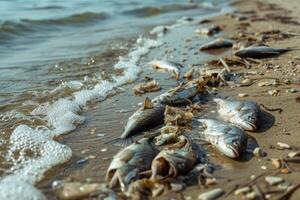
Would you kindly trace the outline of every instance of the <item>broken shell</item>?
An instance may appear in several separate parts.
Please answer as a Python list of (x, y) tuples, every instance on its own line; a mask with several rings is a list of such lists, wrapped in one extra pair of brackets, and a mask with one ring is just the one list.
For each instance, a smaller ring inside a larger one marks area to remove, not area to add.
[(277, 86), (278, 85), (278, 81), (274, 79), (270, 79), (272, 80), (263, 81), (258, 83), (259, 88), (260, 87), (267, 86)]
[(280, 172), (283, 174), (288, 174), (292, 172), (287, 168), (286, 167), (281, 169), (280, 168)]
[(280, 177), (272, 176), (267, 176), (266, 175), (265, 180), (269, 185), (276, 185), (284, 181), (284, 179)]
[(250, 192), (251, 188), (249, 187), (244, 187), (240, 188), (236, 190), (235, 190), (234, 194), (237, 195), (244, 194)]
[(245, 85), (251, 84), (253, 81), (250, 79), (247, 78), (241, 81), (241, 83)]
[(277, 169), (281, 168), (282, 166), (282, 161), (279, 159), (272, 159), (272, 165)]
[(285, 143), (279, 142), (277, 144), (279, 148), (283, 150), (284, 149), (291, 149), (290, 145), (289, 145)]
[(253, 192), (247, 193), (245, 197), (246, 197), (247, 200), (252, 200), (256, 199), (257, 195), (254, 191)]
[(277, 96), (281, 93), (280, 92), (279, 90), (272, 90), (268, 91), (268, 94), (272, 96)]
[(258, 157), (264, 157), (266, 154), (261, 148), (257, 147), (253, 150), (253, 155), (254, 155)]
[(300, 151), (295, 151), (297, 152), (290, 152), (288, 155), (289, 158), (292, 158), (300, 156)]
[(217, 188), (212, 190), (211, 190), (207, 192), (203, 193), (198, 196), (198, 199), (203, 200), (212, 200), (216, 199), (224, 194), (224, 193), (223, 189), (219, 188)]
[(296, 89), (292, 88), (291, 89), (287, 89), (286, 92), (289, 93), (296, 93), (298, 91)]
[(206, 186), (215, 185), (217, 182), (216, 178), (208, 178), (205, 180), (205, 184)]
[(158, 85), (160, 84), (155, 80), (150, 81), (145, 83), (141, 83), (137, 85), (133, 88), (134, 94), (138, 95), (139, 94), (143, 94), (147, 92), (154, 92), (159, 90), (162, 88)]

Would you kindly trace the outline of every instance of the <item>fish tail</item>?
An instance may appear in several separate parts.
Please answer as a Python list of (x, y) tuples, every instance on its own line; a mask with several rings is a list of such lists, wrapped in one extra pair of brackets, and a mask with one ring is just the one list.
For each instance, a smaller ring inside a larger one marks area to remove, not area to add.
[(127, 146), (131, 144), (132, 142), (133, 144), (133, 138), (116, 138), (105, 142), (105, 144), (112, 144), (118, 146)]

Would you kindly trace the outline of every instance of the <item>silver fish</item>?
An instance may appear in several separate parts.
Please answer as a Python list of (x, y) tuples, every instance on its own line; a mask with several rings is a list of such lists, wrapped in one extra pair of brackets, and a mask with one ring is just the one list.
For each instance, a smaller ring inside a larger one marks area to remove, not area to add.
[(179, 175), (184, 174), (191, 170), (196, 162), (197, 157), (195, 152), (192, 148), (192, 144), (188, 138), (182, 135), (177, 138), (179, 138), (179, 142), (169, 146), (163, 149), (155, 158), (152, 163), (151, 168), (152, 174), (151, 179), (158, 180), (156, 179), (161, 179), (175, 177)]
[(127, 122), (124, 130), (121, 136), (118, 138), (106, 142), (106, 144), (113, 144), (123, 146), (125, 146), (133, 142), (133, 136), (139, 134), (144, 131), (164, 123), (164, 113), (166, 106), (165, 104), (158, 103), (154, 103), (150, 99), (146, 98), (144, 104), (144, 106), (139, 109), (130, 116)]
[(106, 175), (106, 179), (109, 183), (110, 188), (121, 186), (121, 190), (125, 190), (129, 183), (134, 180), (138, 178), (140, 172), (150, 169), (152, 161), (158, 152), (150, 142), (150, 139), (144, 138), (120, 150), (114, 157), (107, 171)]
[(218, 112), (222, 119), (240, 127), (244, 129), (244, 130), (253, 131), (257, 130), (257, 129), (259, 125), (261, 112), (259, 105), (252, 101), (227, 100), (218, 98), (216, 98), (212, 100), (215, 101), (218, 105)]
[(234, 55), (242, 58), (264, 58), (268, 57), (277, 56), (281, 54), (292, 50), (293, 49), (283, 48), (274, 48), (267, 46), (252, 46), (236, 51), (234, 54)]
[(215, 147), (223, 154), (228, 157), (232, 158), (236, 158), (240, 156), (243, 151), (245, 151), (247, 142), (247, 137), (243, 130), (239, 128), (228, 123), (217, 120), (211, 119), (201, 119), (197, 120), (201, 123), (201, 128), (204, 128), (204, 131), (200, 134), (202, 134), (205, 140), (209, 142)]
[(179, 69), (183, 67), (181, 64), (174, 62), (170, 61), (158, 60), (154, 60), (148, 63), (155, 68), (160, 69), (166, 71), (168, 71), (174, 74), (176, 79), (178, 80), (180, 77), (181, 70)]
[(219, 38), (217, 39), (212, 41), (204, 44), (201, 46), (199, 50), (205, 50), (218, 49), (222, 48), (231, 47), (233, 46), (233, 41), (227, 39)]

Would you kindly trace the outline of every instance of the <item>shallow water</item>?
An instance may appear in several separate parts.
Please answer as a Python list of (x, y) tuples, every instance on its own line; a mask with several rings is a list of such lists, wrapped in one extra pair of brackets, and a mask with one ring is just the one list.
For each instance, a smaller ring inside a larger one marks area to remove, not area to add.
[[(97, 146), (98, 138), (93, 135), (80, 135), (81, 131), (87, 132), (86, 126), (92, 126), (99, 133), (105, 133), (103, 140), (118, 135), (124, 121), (131, 112), (122, 114), (122, 122), (120, 122), (118, 110), (122, 110), (128, 106), (134, 110), (139, 99), (135, 100), (127, 93), (120, 93), (123, 89), (117, 88), (124, 84), (136, 80), (141, 72), (145, 71), (140, 65), (144, 66), (147, 59), (143, 57), (150, 52), (150, 58), (159, 58), (166, 53), (161, 50), (153, 54), (152, 49), (163, 44), (154, 37), (149, 35), (149, 30), (156, 25), (167, 24), (182, 24), (183, 20), (175, 22), (183, 16), (195, 16), (202, 17), (214, 15), (221, 11), (225, 0), (207, 1), (198, 1), (194, 4), (189, 4), (185, 1), (159, 1), (155, 0), (147, 1), (101, 1), (91, 0), (85, 1), (77, 0), (70, 3), (59, 1), (0, 1), (0, 8), (1, 17), (0, 26), (0, 126), (1, 138), (0, 159), (0, 173), (3, 178), (10, 174), (15, 174), (19, 176), (19, 181), (24, 181), (34, 184), (43, 179), (44, 172), (71, 159), (64, 171), (78, 167), (76, 163), (78, 156), (74, 151), (82, 150), (90, 145)], [(104, 172), (105, 161), (94, 165), (96, 169)], [(163, 82), (165, 89), (175, 84), (170, 80)], [(55, 142), (61, 135), (71, 133), (64, 137), (62, 143)], [(189, 60), (189, 64), (205, 59), (207, 55), (203, 55), (196, 61)], [(143, 39), (137, 39), (140, 34), (153, 40)], [(175, 36), (168, 43), (175, 43), (179, 38)], [(122, 95), (127, 95), (120, 104), (118, 100)], [(115, 104), (114, 97), (104, 101), (107, 97), (117, 95)], [(111, 151), (105, 157), (111, 157), (115, 151)], [(92, 169), (90, 177), (96, 176)], [(162, 75), (160, 79), (164, 79), (168, 76)], [(104, 177), (102, 172), (98, 177)], [(92, 151), (100, 152), (97, 148)], [(180, 32), (183, 36), (186, 31)]]

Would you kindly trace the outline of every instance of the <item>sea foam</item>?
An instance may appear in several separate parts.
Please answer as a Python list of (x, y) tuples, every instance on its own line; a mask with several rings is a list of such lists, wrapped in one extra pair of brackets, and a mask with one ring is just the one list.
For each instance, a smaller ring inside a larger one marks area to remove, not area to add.
[[(53, 140), (59, 135), (64, 134), (76, 129), (77, 125), (84, 122), (84, 118), (79, 114), (89, 101), (104, 101), (108, 95), (115, 94), (118, 90), (119, 86), (136, 80), (142, 69), (137, 65), (141, 57), (149, 52), (150, 49), (161, 45), (161, 41), (146, 39), (139, 37), (133, 50), (125, 57), (120, 57), (119, 62), (114, 65), (114, 68), (123, 70), (122, 76), (113, 76), (113, 81), (101, 80), (91, 89), (87, 89), (76, 91), (68, 98), (63, 98), (51, 103), (50, 102), (40, 105), (30, 113), (42, 120), (48, 125), (43, 126), (31, 127), (27, 125), (20, 125), (15, 128), (10, 137), (9, 141), (10, 145), (7, 154), (7, 159), (12, 165), (10, 171), (12, 174), (3, 178), (0, 182), (0, 199), (45, 199), (42, 193), (32, 186), (42, 179), (45, 172), (55, 166), (63, 163), (69, 160), (72, 155), (71, 149), (67, 146)], [(83, 85), (84, 81), (75, 81), (58, 86), (54, 92), (60, 91), (62, 87), (74, 87), (79, 90)]]

